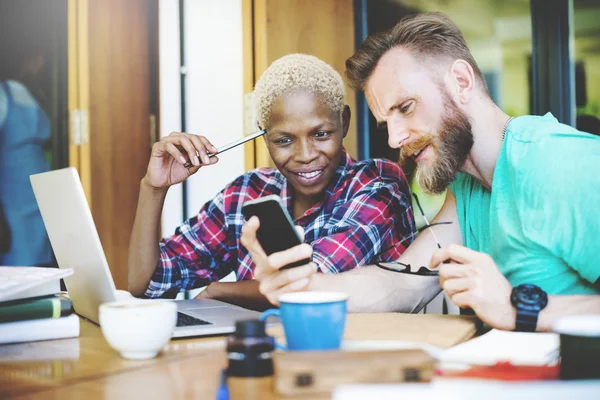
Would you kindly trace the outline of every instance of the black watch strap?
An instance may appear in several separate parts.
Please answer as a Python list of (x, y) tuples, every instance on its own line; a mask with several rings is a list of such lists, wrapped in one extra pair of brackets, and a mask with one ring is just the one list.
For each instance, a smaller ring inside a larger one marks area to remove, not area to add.
[(540, 311), (539, 307), (535, 309), (527, 309), (528, 307), (520, 307), (517, 304), (517, 311), (515, 329), (516, 331), (527, 332), (535, 332), (537, 327), (537, 323), (538, 317)]

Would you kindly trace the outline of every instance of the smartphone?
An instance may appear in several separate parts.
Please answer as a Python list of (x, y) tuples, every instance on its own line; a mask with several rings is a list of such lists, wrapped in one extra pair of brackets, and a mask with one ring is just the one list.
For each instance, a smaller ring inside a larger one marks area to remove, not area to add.
[[(245, 202), (242, 207), (242, 212), (247, 221), (253, 216), (257, 216), (260, 221), (260, 226), (257, 232), (257, 238), (262, 247), (267, 255), (282, 251), (303, 243), (295, 228), (293, 221), (289, 214), (280, 197), (276, 195), (270, 195), (251, 201)], [(304, 265), (310, 262), (312, 258), (308, 258), (284, 266), (279, 269), (286, 269)]]
[[(267, 130), (262, 130), (243, 137), (233, 142), (227, 144), (219, 148), (216, 154), (207, 153), (208, 157), (213, 157), (218, 154), (220, 154), (226, 151), (236, 147), (244, 143), (257, 138), (265, 134)], [(183, 165), (187, 168), (191, 168), (194, 166), (190, 160)], [(199, 162), (202, 164), (202, 161)]]

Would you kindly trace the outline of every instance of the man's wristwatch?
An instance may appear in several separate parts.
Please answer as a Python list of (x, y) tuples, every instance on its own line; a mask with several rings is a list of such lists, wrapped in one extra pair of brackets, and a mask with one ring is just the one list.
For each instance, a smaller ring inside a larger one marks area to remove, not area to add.
[(522, 284), (512, 289), (511, 302), (516, 309), (516, 320), (515, 331), (532, 332), (536, 331), (538, 316), (541, 310), (542, 310), (547, 306), (548, 300), (547, 293), (537, 286), (532, 284)]

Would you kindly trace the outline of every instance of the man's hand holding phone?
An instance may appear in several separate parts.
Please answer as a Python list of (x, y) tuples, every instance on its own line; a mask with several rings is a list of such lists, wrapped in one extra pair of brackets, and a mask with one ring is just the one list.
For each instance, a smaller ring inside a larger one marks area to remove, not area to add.
[[(316, 264), (311, 262), (292, 268), (280, 270), (281, 268), (302, 260), (310, 260), (312, 255), (312, 247), (305, 243), (297, 245), (288, 249), (267, 255), (256, 236), (260, 226), (260, 220), (254, 215), (243, 225), (241, 240), (242, 245), (247, 248), (256, 267), (254, 278), (260, 281), (260, 291), (273, 305), (278, 305), (278, 296), (283, 293), (300, 291), (308, 289), (312, 278), (317, 270)], [(301, 238), (303, 238), (303, 231), (301, 227), (296, 227)]]
[[(166, 189), (171, 186), (183, 181), (195, 173), (203, 166), (214, 165), (219, 161), (217, 156), (208, 157), (208, 153), (214, 154), (218, 152), (217, 148), (205, 137), (197, 135), (179, 132), (173, 132), (168, 136), (164, 137), (153, 145), (150, 159), (146, 175), (144, 178), (147, 184), (156, 189)], [(185, 165), (188, 161), (192, 163), (191, 168), (186, 168)]]

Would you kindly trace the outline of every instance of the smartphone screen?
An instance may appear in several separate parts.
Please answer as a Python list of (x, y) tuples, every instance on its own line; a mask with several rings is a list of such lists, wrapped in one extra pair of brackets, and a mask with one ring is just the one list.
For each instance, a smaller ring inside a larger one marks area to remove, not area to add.
[[(278, 195), (271, 195), (259, 199), (244, 203), (242, 211), (247, 221), (253, 216), (257, 216), (260, 222), (260, 226), (257, 232), (257, 238), (262, 247), (267, 255), (286, 250), (302, 243), (291, 218)], [(282, 267), (281, 269), (291, 268), (309, 263), (312, 259), (305, 259)]]

